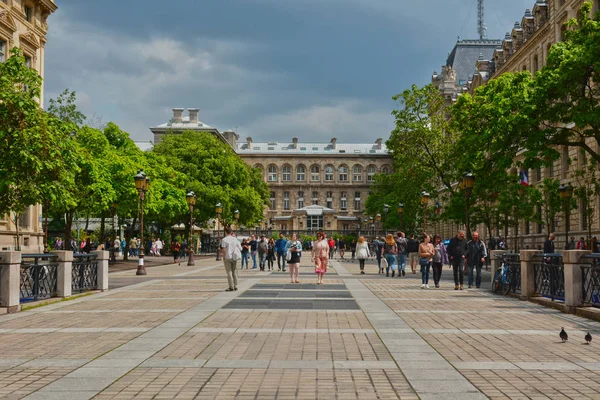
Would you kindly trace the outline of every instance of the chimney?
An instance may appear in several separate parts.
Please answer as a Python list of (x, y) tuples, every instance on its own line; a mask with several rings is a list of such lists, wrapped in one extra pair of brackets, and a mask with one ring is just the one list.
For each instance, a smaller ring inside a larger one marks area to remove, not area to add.
[(181, 123), (182, 121), (182, 116), (184, 109), (182, 108), (174, 108), (172, 109), (173, 113), (173, 121), (176, 123)]
[(252, 148), (252, 137), (248, 137), (246, 138), (247, 142), (247, 148), (250, 149)]
[(237, 140), (239, 139), (239, 135), (232, 129), (224, 132), (223, 131), (223, 136), (226, 140), (231, 146), (234, 150), (237, 150)]
[(378, 138), (375, 143), (376, 143), (377, 147), (378, 150), (382, 150), (382, 138)]
[(198, 117), (199, 109), (197, 108), (188, 108), (189, 116), (189, 122), (192, 123), (197, 124), (198, 122)]
[(332, 149), (336, 149), (336, 147), (337, 137), (336, 139), (335, 137), (331, 139), (331, 145)]
[(298, 142), (298, 138), (297, 137), (293, 137), (292, 142), (293, 142), (293, 146), (291, 146), (295, 149), (297, 149)]

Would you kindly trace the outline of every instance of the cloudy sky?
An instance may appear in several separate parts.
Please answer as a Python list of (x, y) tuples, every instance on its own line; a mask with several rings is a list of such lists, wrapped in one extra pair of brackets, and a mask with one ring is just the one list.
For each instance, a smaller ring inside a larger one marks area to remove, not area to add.
[[(241, 137), (252, 136), (255, 141), (290, 141), (293, 135), (305, 140), (326, 141), (335, 136), (343, 142), (373, 141), (378, 137), (388, 137), (394, 123), (390, 113), (395, 105), (391, 97), (413, 84), (427, 84), (434, 69), (439, 69), (458, 38), (476, 38), (476, 0), (94, 0), (56, 0), (59, 10), (49, 19), (50, 29), (46, 51), (46, 98), (54, 97), (65, 88), (77, 91), (80, 109), (88, 115), (100, 115), (105, 122), (115, 121), (136, 140), (152, 140), (149, 127), (167, 122), (171, 117), (173, 107), (200, 107), (200, 120), (221, 130), (236, 128)], [(486, 22), (489, 38), (501, 38), (535, 1), (531, 0), (486, 0)]]

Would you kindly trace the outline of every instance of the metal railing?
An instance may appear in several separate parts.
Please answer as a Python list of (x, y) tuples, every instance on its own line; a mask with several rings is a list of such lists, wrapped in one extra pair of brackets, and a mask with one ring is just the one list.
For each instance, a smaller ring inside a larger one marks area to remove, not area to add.
[(590, 305), (594, 307), (600, 307), (600, 253), (586, 255), (582, 258), (591, 259), (592, 263), (580, 266), (582, 273), (582, 301), (583, 305)]
[(505, 253), (501, 255), (504, 264), (508, 266), (509, 270), (508, 274), (510, 275), (509, 284), (509, 292), (514, 293), (521, 293), (521, 270), (520, 253)]
[(58, 268), (57, 256), (50, 254), (23, 254), (20, 269), (20, 302), (24, 302), (35, 301), (55, 296), (57, 292)]
[(72, 293), (78, 293), (96, 289), (98, 286), (98, 263), (96, 254), (74, 254), (74, 259), (72, 265), (72, 280), (71, 284), (72, 288)]
[(557, 253), (547, 254), (535, 255), (536, 260), (533, 265), (534, 267), (534, 271), (535, 293), (544, 297), (550, 298), (553, 301), (557, 300), (564, 301), (565, 297), (564, 270), (564, 265), (562, 255)]

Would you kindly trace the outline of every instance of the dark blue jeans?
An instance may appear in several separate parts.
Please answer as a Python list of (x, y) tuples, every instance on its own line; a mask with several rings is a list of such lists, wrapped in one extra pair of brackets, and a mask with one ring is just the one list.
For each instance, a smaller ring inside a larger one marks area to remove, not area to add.
[[(482, 267), (481, 263), (476, 263), (478, 264), (469, 264), (468, 267), (468, 282), (469, 286), (470, 286), (474, 285), (473, 284), (474, 279), (475, 281), (476, 287), (480, 287), (481, 283), (482, 273)], [(475, 280), (474, 278), (474, 271), (476, 274)]]
[(422, 284), (428, 284), (430, 268), (431, 267), (431, 263), (430, 262), (426, 264), (421, 266)]

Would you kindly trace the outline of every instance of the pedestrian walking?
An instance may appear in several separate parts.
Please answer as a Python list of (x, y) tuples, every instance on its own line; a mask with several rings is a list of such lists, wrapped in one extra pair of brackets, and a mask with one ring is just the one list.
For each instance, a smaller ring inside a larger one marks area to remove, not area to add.
[(333, 259), (334, 257), (336, 244), (333, 238), (331, 238), (327, 241), (328, 245), (329, 251), (328, 257), (329, 255), (329, 259)]
[(156, 243), (157, 255), (159, 256), (163, 255), (163, 249), (164, 245), (163, 241), (159, 238), (157, 238)]
[(421, 270), (422, 282), (421, 289), (429, 288), (428, 282), (429, 278), (430, 269), (435, 252), (433, 244), (430, 242), (431, 238), (426, 232), (423, 237), (423, 242), (419, 246), (419, 263)]
[(351, 245), (350, 243), (351, 256), (351, 260), (353, 261), (355, 260), (356, 252), (356, 247), (357, 245), (355, 240), (352, 240)]
[(408, 242), (405, 236), (405, 232), (398, 231), (396, 239), (397, 253), (398, 276), (405, 276), (406, 262), (406, 257), (408, 246)]
[[(473, 239), (468, 244), (468, 253), (467, 257), (468, 267), (468, 287), (471, 289), (474, 283), (477, 289), (481, 287), (481, 270), (487, 256), (487, 250), (483, 241), (479, 240), (479, 233), (476, 231), (472, 233)], [(473, 273), (475, 269), (476, 274)]]
[(244, 267), (244, 263), (246, 265), (246, 269), (250, 268), (249, 267), (250, 250), (250, 246), (247, 239), (243, 239), (241, 245), (241, 265), (240, 270), (245, 268)]
[(260, 240), (258, 243), (257, 248), (259, 263), (260, 271), (265, 271), (266, 264), (267, 250), (267, 242), (264, 235), (261, 235)]
[(275, 251), (277, 256), (278, 270), (285, 272), (286, 270), (286, 252), (287, 242), (288, 242), (283, 233), (279, 233), (279, 239), (275, 243)]
[(179, 262), (179, 254), (181, 246), (179, 242), (180, 241), (172, 241), (171, 248), (172, 256), (173, 254), (174, 264), (180, 263)]
[(251, 239), (249, 242), (250, 248), (250, 253), (252, 258), (253, 264), (253, 269), (257, 269), (256, 260), (257, 247), (258, 243), (254, 234), (253, 236), (252, 234)]
[(291, 283), (300, 283), (299, 274), (299, 268), (302, 250), (302, 244), (297, 238), (297, 234), (293, 233), (289, 242), (289, 256), (287, 255), (285, 256), (289, 259), (288, 262), (288, 266), (290, 275)]
[(576, 249), (579, 250), (585, 250), (587, 249), (585, 239), (584, 241), (584, 237), (580, 237), (580, 238), (576, 245)]
[(449, 263), (446, 247), (442, 242), (440, 235), (435, 235), (433, 244), (435, 252), (432, 262), (433, 276), (435, 288), (440, 288), (439, 282), (440, 283), (442, 273), (443, 265)]
[(345, 261), (344, 257), (346, 249), (346, 244), (343, 238), (341, 238), (338, 242), (338, 248), (340, 256), (340, 259)]
[(238, 276), (237, 263), (241, 258), (241, 245), (237, 238), (234, 236), (233, 231), (230, 227), (225, 227), (226, 237), (222, 239), (221, 244), (222, 258), (223, 260), (229, 286), (227, 291), (231, 291), (238, 290)]
[(411, 235), (409, 240), (408, 241), (407, 249), (407, 253), (410, 263), (411, 270), (413, 274), (416, 274), (416, 266), (418, 259), (418, 252), (419, 244), (414, 235)]
[(368, 244), (365, 240), (365, 238), (361, 236), (358, 240), (356, 247), (356, 256), (359, 261), (360, 271), (361, 274), (365, 274), (365, 260), (371, 256)]
[(392, 234), (388, 234), (386, 237), (385, 242), (383, 246), (383, 255), (386, 260), (388, 265), (386, 269), (386, 277), (389, 277), (389, 272), (391, 268), (392, 271), (392, 277), (396, 276), (395, 275), (396, 267), (396, 260), (397, 250), (396, 243), (394, 239)]
[(464, 275), (463, 266), (468, 254), (468, 247), (464, 231), (459, 230), (456, 236), (451, 239), (448, 248), (448, 253), (449, 259), (452, 265), (455, 285), (455, 290), (463, 290), (463, 285)]
[(330, 249), (325, 233), (320, 230), (317, 234), (317, 242), (313, 246), (312, 254), (311, 259), (315, 266), (315, 272), (317, 276), (317, 284), (323, 284), (323, 275), (327, 272), (328, 262), (328, 253)]
[(273, 238), (269, 238), (267, 246), (267, 260), (268, 270), (270, 271), (274, 269), (275, 253), (275, 242)]
[(373, 245), (374, 251), (378, 266), (379, 274), (383, 274), (383, 269), (381, 264), (383, 253), (383, 243), (379, 237), (376, 237), (373, 243)]

